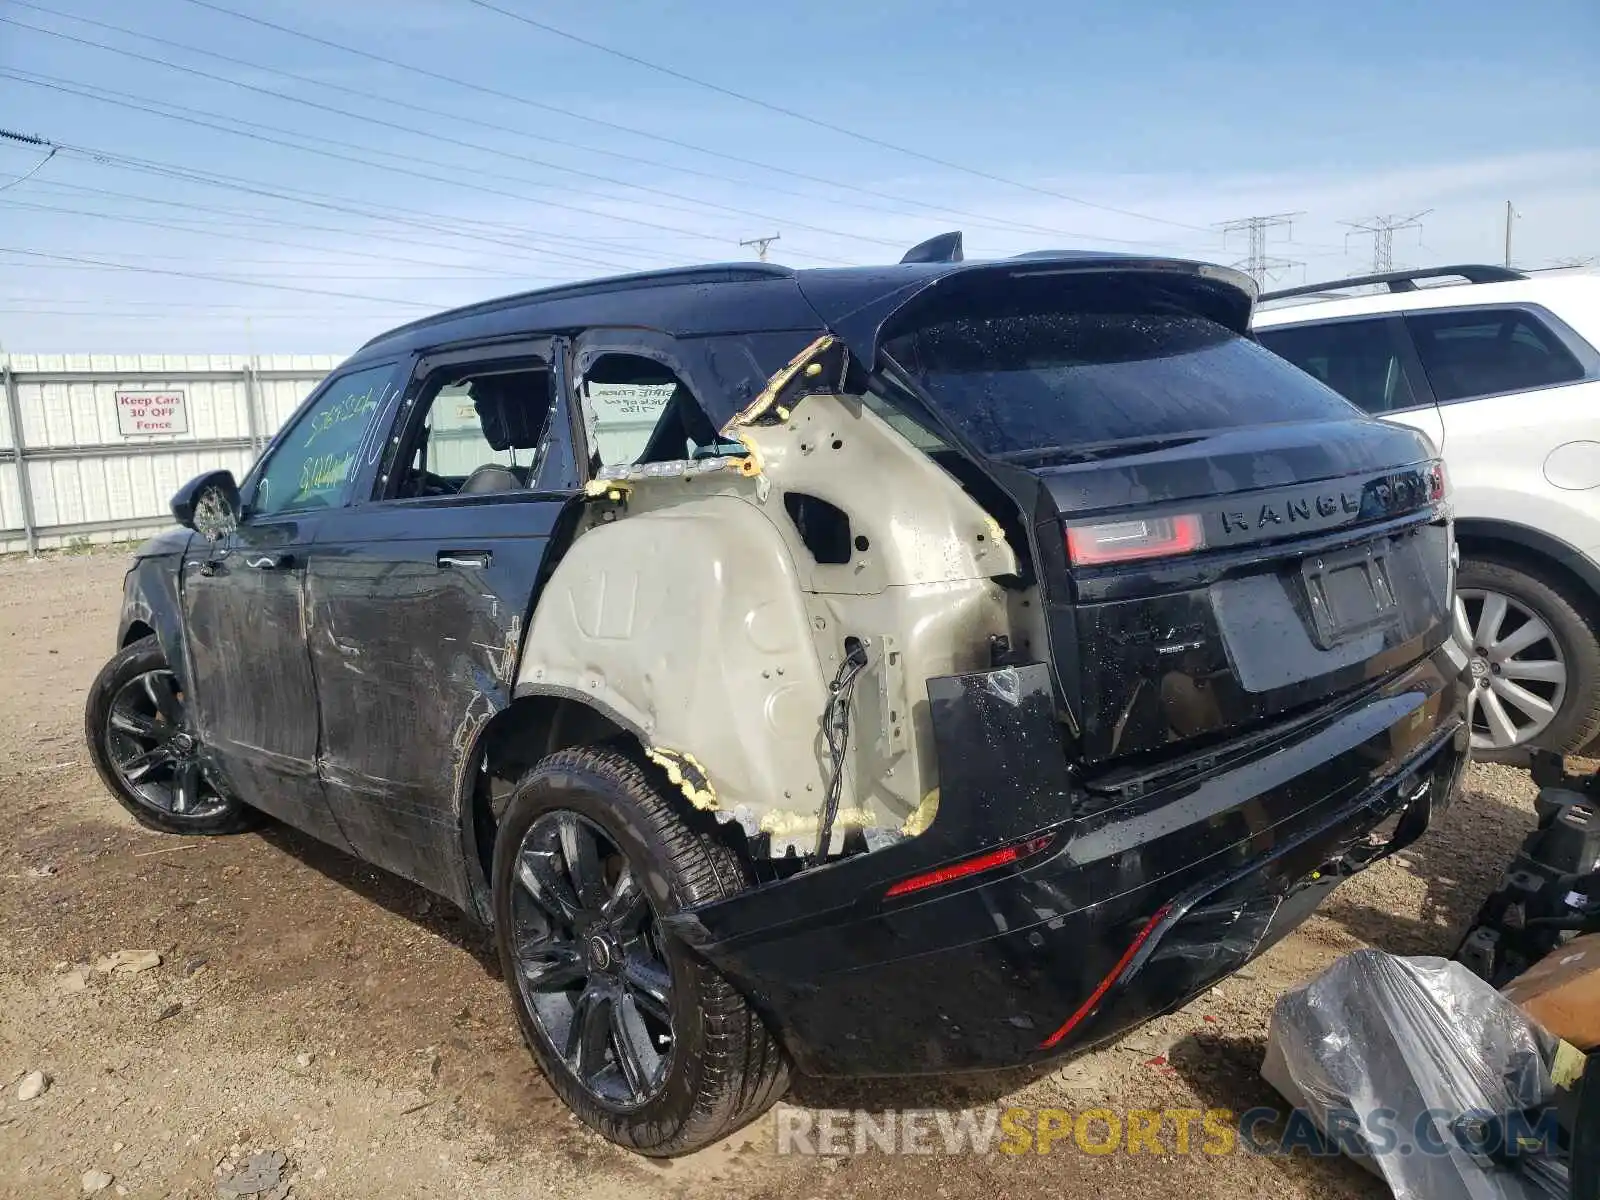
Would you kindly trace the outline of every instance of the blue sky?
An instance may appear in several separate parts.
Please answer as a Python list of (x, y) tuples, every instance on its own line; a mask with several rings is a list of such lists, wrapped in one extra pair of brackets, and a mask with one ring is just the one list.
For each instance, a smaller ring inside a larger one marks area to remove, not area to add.
[(1394, 259), (1404, 265), (1500, 259), (1505, 200), (1515, 201), (1514, 260), (1529, 267), (1600, 255), (1600, 92), (1594, 69), (1600, 10), (1591, 0), (1435, 4), (1087, 3), (1006, 5), (892, 0), (790, 4), (490, 1), (637, 57), (915, 153), (909, 155), (671, 77), (462, 0), (205, 0), (433, 73), (403, 70), (183, 0), (0, 0), (0, 126), (60, 143), (58, 154), (0, 142), (0, 346), (14, 351), (345, 352), (385, 327), (441, 307), (564, 279), (679, 263), (749, 258), (739, 240), (780, 232), (771, 257), (797, 266), (882, 261), (937, 231), (964, 228), (970, 257), (1052, 246), (1101, 246), (1236, 261), (1246, 246), (1217, 223), (1258, 213), (1297, 213), (1270, 241), (1283, 284), (1350, 274), (1370, 265), (1370, 241), (1340, 222), (1427, 211), (1420, 228), (1395, 234)]

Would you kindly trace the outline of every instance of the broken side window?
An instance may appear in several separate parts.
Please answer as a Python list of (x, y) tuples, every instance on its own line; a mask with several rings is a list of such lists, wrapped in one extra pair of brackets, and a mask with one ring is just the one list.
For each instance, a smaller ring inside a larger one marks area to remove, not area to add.
[(668, 366), (639, 355), (612, 353), (599, 356), (583, 376), (581, 393), (591, 472), (606, 467), (684, 460), (723, 454), (744, 454), (742, 445), (723, 441), (690, 388)]

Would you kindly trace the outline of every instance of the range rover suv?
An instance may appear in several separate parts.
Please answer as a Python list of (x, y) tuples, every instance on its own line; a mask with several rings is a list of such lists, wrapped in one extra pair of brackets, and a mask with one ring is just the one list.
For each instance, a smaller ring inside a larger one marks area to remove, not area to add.
[(510, 296), (407, 325), (368, 343), (309, 397), (246, 476), (203, 474), (172, 501), (181, 528), (144, 546), (129, 573), (117, 649), (87, 699), (87, 738), (106, 784), (142, 822), (174, 833), (231, 833), (267, 813), (446, 897), (492, 926), (521, 1031), (558, 1093), (602, 1135), (651, 1156), (691, 1151), (751, 1119), (782, 1094), (791, 1070), (836, 1076), (941, 1072), (1037, 1062), (1095, 1045), (1202, 992), (1295, 926), (1343, 878), (1417, 837), (1453, 794), (1466, 759), (1465, 656), (1450, 637), (1452, 539), (1445, 473), (1419, 433), (1374, 420), (1247, 337), (1255, 288), (1238, 272), (1193, 262), (1062, 252), (966, 263), (952, 234), (887, 267), (800, 271), (764, 264), (688, 268)]

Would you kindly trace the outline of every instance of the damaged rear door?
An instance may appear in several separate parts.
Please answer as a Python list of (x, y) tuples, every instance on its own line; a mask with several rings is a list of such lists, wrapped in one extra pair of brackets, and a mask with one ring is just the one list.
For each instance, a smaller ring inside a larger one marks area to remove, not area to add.
[(465, 775), (477, 735), (493, 714), (508, 704), (523, 631), (555, 522), (577, 487), (561, 381), (562, 342), (543, 337), (514, 345), (429, 352), (416, 361), (409, 387), (363, 490), (368, 499), (323, 522), (308, 572), (309, 645), (320, 698), (322, 775), (330, 802), (358, 855), (446, 895), (464, 899), (458, 800), (471, 791)]

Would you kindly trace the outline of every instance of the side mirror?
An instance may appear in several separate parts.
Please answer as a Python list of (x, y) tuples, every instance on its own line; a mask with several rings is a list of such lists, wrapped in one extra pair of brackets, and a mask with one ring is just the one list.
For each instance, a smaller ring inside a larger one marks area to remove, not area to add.
[(230, 470), (224, 469), (205, 473), (189, 481), (173, 496), (171, 510), (179, 524), (194, 530), (211, 541), (216, 541), (230, 533), (237, 527), (240, 513), (240, 494), (234, 475)]

